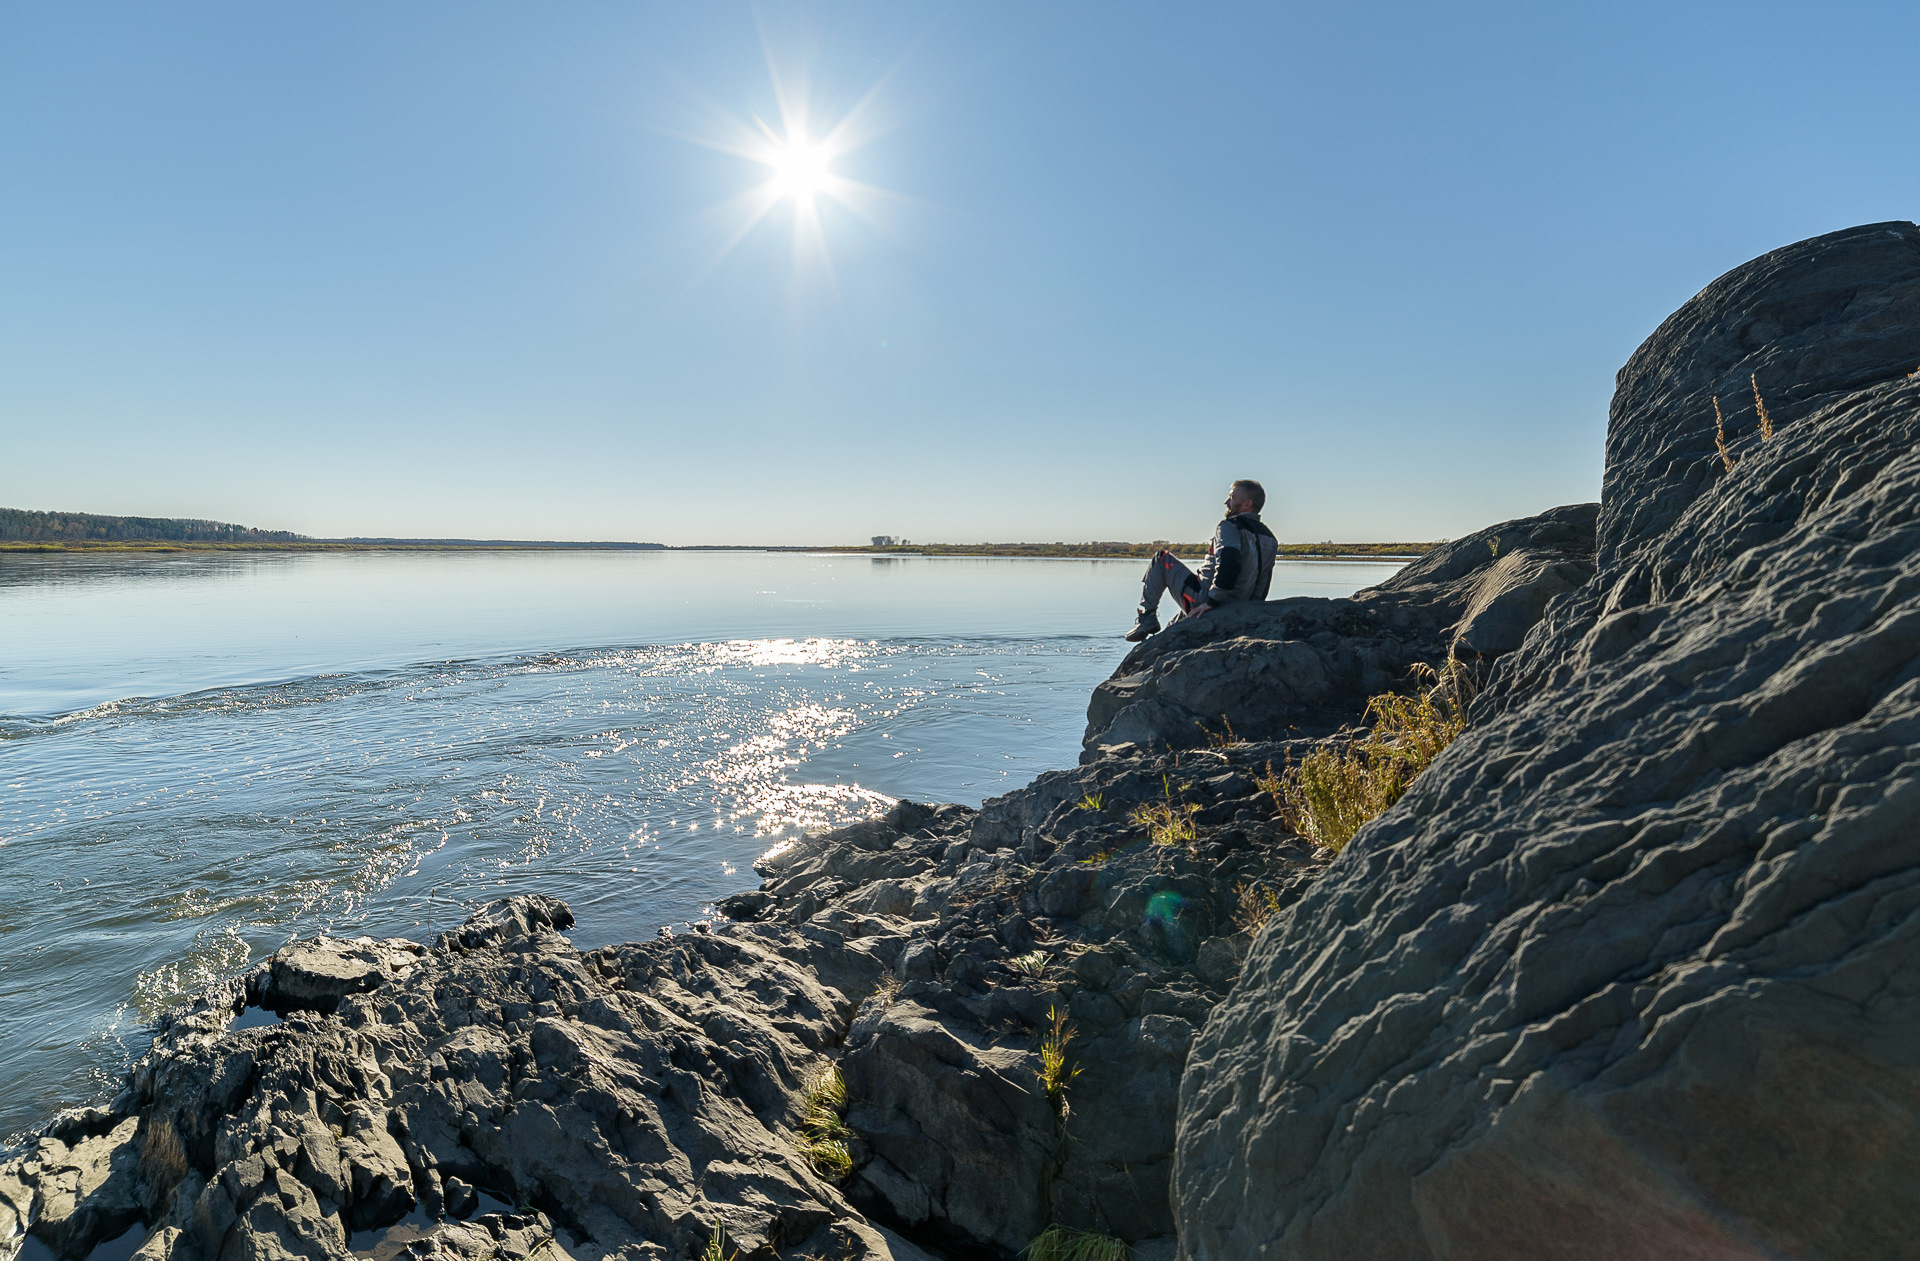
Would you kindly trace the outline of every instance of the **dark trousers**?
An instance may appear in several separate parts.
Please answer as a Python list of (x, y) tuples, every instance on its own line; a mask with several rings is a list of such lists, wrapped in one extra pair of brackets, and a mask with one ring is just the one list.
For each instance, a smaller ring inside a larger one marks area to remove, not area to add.
[(1143, 593), (1140, 608), (1143, 612), (1156, 612), (1162, 595), (1171, 592), (1182, 614), (1189, 612), (1204, 600), (1204, 591), (1198, 578), (1179, 560), (1163, 549), (1152, 558), (1143, 581)]

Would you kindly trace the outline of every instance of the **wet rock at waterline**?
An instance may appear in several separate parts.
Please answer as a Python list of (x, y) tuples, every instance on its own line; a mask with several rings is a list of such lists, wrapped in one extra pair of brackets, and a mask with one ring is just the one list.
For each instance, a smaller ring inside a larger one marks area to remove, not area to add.
[[(1596, 577), (1549, 608), (1521, 647), (1501, 661), (1471, 729), (1256, 942), (1239, 985), (1204, 1026), (1183, 1080), (1176, 1194), (1184, 1255), (1214, 1261), (1259, 1257), (1888, 1257), (1914, 1255), (1920, 1190), (1920, 515), (1920, 228), (1888, 223), (1780, 249), (1718, 280), (1662, 326), (1621, 372), (1612, 418)], [(1728, 471), (1714, 446), (1714, 395), (1732, 426)], [(1757, 377), (1775, 432), (1761, 438), (1750, 377)]]

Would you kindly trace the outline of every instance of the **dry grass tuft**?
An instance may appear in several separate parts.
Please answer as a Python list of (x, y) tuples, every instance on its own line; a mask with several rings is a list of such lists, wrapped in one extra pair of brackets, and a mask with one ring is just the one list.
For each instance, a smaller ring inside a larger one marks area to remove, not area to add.
[(176, 1129), (170, 1118), (159, 1117), (150, 1120), (146, 1132), (142, 1155), (142, 1166), (145, 1177), (156, 1193), (156, 1200), (163, 1200), (171, 1194), (188, 1172), (188, 1161)]
[(1216, 732), (1196, 720), (1196, 725), (1201, 726), (1206, 736), (1207, 747), (1214, 750), (1222, 750), (1244, 744), (1245, 741), (1238, 737), (1226, 715), (1222, 713), (1221, 721), (1222, 732)]
[(1716, 419), (1715, 443), (1724, 471), (1731, 472), (1737, 463), (1732, 456), (1726, 440), (1724, 418), (1717, 394), (1713, 399), (1713, 407)]
[(1237, 903), (1232, 920), (1238, 928), (1250, 935), (1257, 934), (1280, 908), (1277, 894), (1260, 882), (1242, 882), (1236, 886)]
[(1425, 670), (1433, 685), (1419, 696), (1386, 693), (1369, 699), (1367, 711), (1373, 725), (1361, 738), (1343, 749), (1319, 749), (1275, 775), (1258, 782), (1275, 795), (1283, 821), (1305, 839), (1338, 853), (1361, 827), (1397, 802), (1417, 775), (1466, 728), (1466, 709), (1474, 684), (1460, 663), (1450, 660), (1444, 671)]
[(1067, 1066), (1067, 1046), (1076, 1035), (1076, 1031), (1068, 1021), (1066, 1012), (1058, 1007), (1049, 1007), (1049, 1027), (1041, 1040), (1040, 1051), (1041, 1062), (1039, 1077), (1048, 1098), (1058, 1115), (1064, 1117), (1067, 1113), (1066, 1091), (1070, 1083), (1083, 1070)]
[(1051, 1224), (1019, 1254), (1026, 1261), (1129, 1261), (1130, 1251), (1125, 1242), (1113, 1237)]

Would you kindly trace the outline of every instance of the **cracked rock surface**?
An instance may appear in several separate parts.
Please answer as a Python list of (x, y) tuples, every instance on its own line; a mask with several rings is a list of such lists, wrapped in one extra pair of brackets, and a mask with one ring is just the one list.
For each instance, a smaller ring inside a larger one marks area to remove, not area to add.
[[(1721, 277), (1661, 326), (1621, 372), (1612, 412), (1595, 579), (1553, 602), (1477, 703), (1476, 724), (1257, 938), (1240, 981), (1200, 1032), (1182, 1084), (1175, 1184), (1183, 1255), (1211, 1261), (1269, 1258), (1899, 1257), (1920, 1249), (1920, 731), (1920, 377), (1920, 228), (1899, 222), (1853, 229), (1781, 249)], [(1714, 449), (1714, 396), (1728, 422), (1731, 472)], [(1760, 436), (1755, 381), (1776, 431)]]
[[(837, 1256), (919, 1258), (916, 1248), (871, 1226), (799, 1156), (792, 1138), (802, 1080), (836, 1042), (883, 967), (863, 946), (816, 930), (737, 925), (581, 954), (560, 934), (572, 921), (564, 904), (534, 894), (495, 902), (431, 944), (323, 939), (297, 944), (168, 1018), (115, 1106), (61, 1117), (24, 1156), (0, 1166), (0, 1242), (14, 1247), (27, 1226), (60, 1257), (77, 1257), (132, 1226), (147, 1229), (140, 1261), (319, 1261), (353, 1254), (482, 1259), (697, 1256), (718, 1227), (741, 1253), (809, 1250)], [(246, 1003), (287, 1013), (281, 1023), (230, 1029)], [(514, 1210), (476, 1214), (482, 1193)]]

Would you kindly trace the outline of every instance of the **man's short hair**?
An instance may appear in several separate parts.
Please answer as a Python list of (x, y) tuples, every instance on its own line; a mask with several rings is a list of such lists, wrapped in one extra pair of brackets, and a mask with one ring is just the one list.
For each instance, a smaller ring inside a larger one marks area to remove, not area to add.
[(1263, 509), (1266, 496), (1263, 488), (1259, 482), (1251, 479), (1240, 479), (1232, 483), (1231, 489), (1242, 492), (1252, 503), (1253, 511), (1257, 513)]

